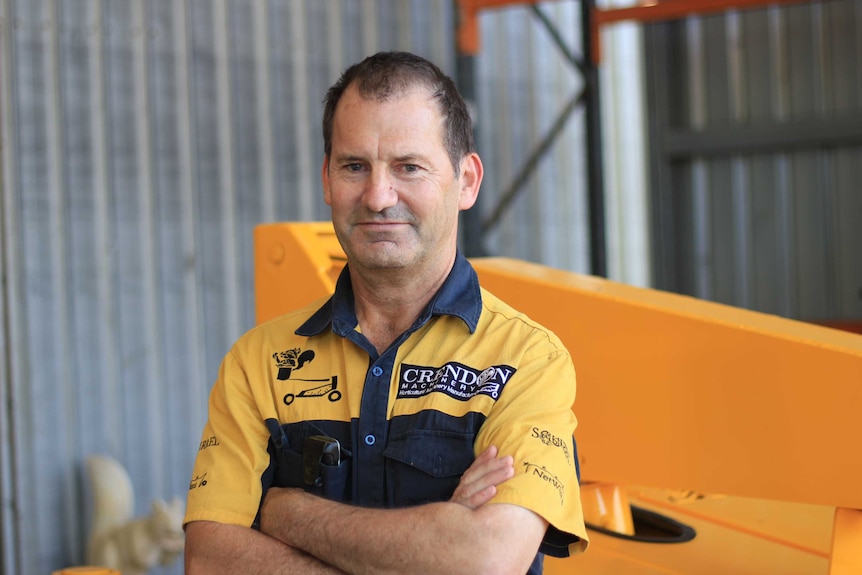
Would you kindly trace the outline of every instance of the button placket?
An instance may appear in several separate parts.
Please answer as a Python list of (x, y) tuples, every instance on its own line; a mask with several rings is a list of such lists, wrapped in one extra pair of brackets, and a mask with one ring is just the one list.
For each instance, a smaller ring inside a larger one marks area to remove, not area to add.
[(360, 459), (363, 463), (357, 478), (357, 503), (361, 505), (379, 506), (384, 503), (384, 461), (383, 452), (385, 447), (388, 411), (387, 413), (391, 372), (395, 354), (389, 353), (377, 359), (366, 373), (366, 380), (363, 392), (358, 431), (359, 441), (357, 446), (360, 453)]

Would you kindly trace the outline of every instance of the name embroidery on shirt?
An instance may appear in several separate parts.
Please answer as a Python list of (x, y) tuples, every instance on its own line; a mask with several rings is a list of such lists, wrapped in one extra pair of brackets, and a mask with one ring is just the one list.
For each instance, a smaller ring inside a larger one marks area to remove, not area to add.
[(546, 430), (537, 427), (533, 427), (531, 431), (534, 438), (538, 439), (543, 443), (548, 446), (560, 448), (563, 452), (567, 463), (571, 464), (572, 460), (570, 454), (567, 441), (553, 434)]
[(548, 470), (546, 467), (524, 461), (525, 472), (529, 475), (538, 477), (556, 490), (559, 496), (561, 506), (563, 505), (564, 501), (565, 486), (559, 478)]
[(419, 398), (435, 392), (443, 393), (457, 400), (466, 401), (479, 395), (486, 395), (496, 400), (506, 384), (517, 370), (509, 365), (492, 366), (484, 369), (476, 369), (457, 362), (450, 362), (438, 367), (401, 364), (397, 398)]

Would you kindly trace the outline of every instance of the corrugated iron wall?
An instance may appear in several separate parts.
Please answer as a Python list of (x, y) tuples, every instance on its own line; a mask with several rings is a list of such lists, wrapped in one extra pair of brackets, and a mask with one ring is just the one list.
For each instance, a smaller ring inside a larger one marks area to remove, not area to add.
[[(409, 49), (429, 57), (454, 75), (454, 13), (449, 0), (1, 0), (0, 11), (0, 122), (2, 126), (2, 248), (0, 394), (1, 573), (42, 575), (60, 567), (82, 563), (92, 504), (84, 468), (85, 457), (96, 452), (114, 456), (128, 469), (135, 489), (137, 516), (146, 513), (153, 497), (184, 496), (204, 419), (206, 397), (222, 357), (235, 337), (253, 325), (252, 228), (257, 223), (278, 220), (321, 220), (329, 217), (317, 185), (323, 145), (319, 135), (320, 99), (346, 65), (381, 49)], [(484, 204), (488, 208), (579, 83), (526, 8), (483, 14), (477, 109), (479, 137), (487, 167)], [(577, 120), (569, 123), (523, 194), (488, 240), (489, 251), (585, 272), (588, 264), (582, 130)], [(576, 2), (551, 2), (542, 8), (559, 24), (576, 51), (580, 35)], [(155, 573), (181, 573), (179, 564)]]
[(733, 13), (652, 26), (647, 35), (653, 56), (648, 75), (651, 81), (653, 185), (656, 194), (657, 286), (747, 308), (807, 320), (859, 320), (862, 316), (862, 92), (862, 3), (858, 0), (831, 0)]
[[(477, 117), (479, 146), (494, 152), (483, 155), (486, 175), (480, 200), (485, 211), (490, 212), (502, 200), (540, 140), (551, 129), (567, 102), (578, 97), (583, 88), (583, 79), (568, 63), (542, 27), (530, 23), (530, 12), (522, 8), (509, 8), (498, 12), (497, 16), (483, 21), (481, 59), (476, 68), (480, 87)], [(586, 158), (580, 150), (585, 137), (584, 108), (576, 108), (553, 149), (539, 160), (540, 169), (526, 181), (526, 190), (515, 199), (500, 219), (500, 224), (489, 229), (486, 240), (491, 252), (549, 264), (555, 267), (583, 272), (589, 272), (589, 243), (586, 195)], [(556, 12), (547, 11), (554, 21), (572, 24), (561, 28), (567, 35), (566, 42), (577, 55), (581, 53), (581, 27), (578, 2), (564, 2), (551, 5)], [(514, 117), (507, 119), (502, 116), (508, 110)], [(523, 118), (529, 109), (530, 119)]]

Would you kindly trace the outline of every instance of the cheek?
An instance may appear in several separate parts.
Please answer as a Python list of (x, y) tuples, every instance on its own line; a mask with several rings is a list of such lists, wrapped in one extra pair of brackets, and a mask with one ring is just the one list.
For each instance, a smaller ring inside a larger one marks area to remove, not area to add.
[(360, 207), (352, 196), (342, 193), (335, 192), (330, 194), (327, 204), (330, 210), (331, 218), (334, 223), (345, 224), (355, 219), (357, 213)]
[(326, 203), (333, 211), (338, 210), (343, 210), (345, 205), (348, 203), (348, 196), (345, 189), (340, 187), (337, 185), (330, 185), (325, 188), (324, 193), (324, 198)]

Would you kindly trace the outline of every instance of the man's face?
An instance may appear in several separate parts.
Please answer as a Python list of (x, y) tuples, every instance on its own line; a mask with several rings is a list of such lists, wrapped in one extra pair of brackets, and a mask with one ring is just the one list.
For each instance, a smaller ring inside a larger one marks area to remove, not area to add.
[(368, 269), (393, 268), (410, 268), (421, 270), (425, 265), (454, 257), (459, 210), (472, 207), (481, 177), (481, 163), (478, 164), (478, 180), (472, 172), (479, 161), (477, 155), (470, 156), (461, 162), (462, 177), (457, 178), (443, 142), (443, 121), (431, 96), (426, 89), (416, 88), (386, 101), (363, 99), (355, 88), (349, 87), (342, 96), (334, 116), (331, 156), (324, 161), (323, 184), (325, 201), (331, 208), (335, 231), (352, 265)]

